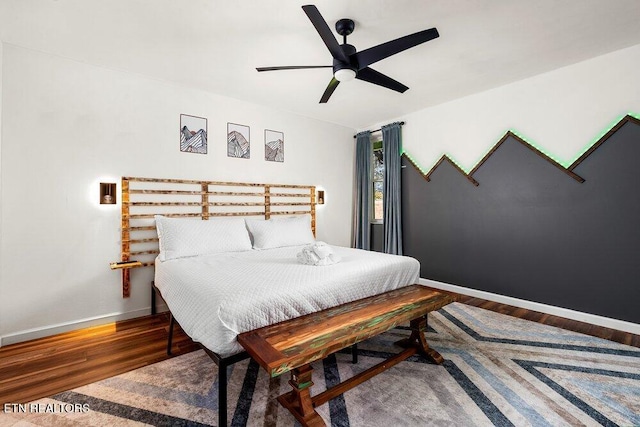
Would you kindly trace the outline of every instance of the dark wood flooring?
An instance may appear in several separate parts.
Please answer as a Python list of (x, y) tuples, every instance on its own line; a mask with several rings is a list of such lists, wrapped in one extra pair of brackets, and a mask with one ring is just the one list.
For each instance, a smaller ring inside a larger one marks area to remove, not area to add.
[[(101, 326), (70, 332), (0, 348), (0, 407), (5, 403), (23, 403), (87, 384), (167, 359), (166, 344), (168, 333), (168, 314), (158, 314)], [(461, 302), (505, 314), (602, 338), (633, 346), (640, 347), (640, 336), (494, 302), (461, 295)], [(200, 348), (177, 326), (173, 344), (173, 356), (184, 354)]]
[(636, 347), (640, 347), (640, 335), (633, 334), (613, 329), (598, 326), (557, 316), (552, 315), (499, 303), (477, 298), (461, 295), (459, 301), (463, 303), (507, 315), (565, 329)]
[[(7, 346), (0, 347), (0, 409), (4, 403), (22, 403), (71, 389), (167, 359), (166, 348), (169, 315), (164, 313), (75, 331)], [(172, 348), (174, 357), (200, 348), (177, 326)]]

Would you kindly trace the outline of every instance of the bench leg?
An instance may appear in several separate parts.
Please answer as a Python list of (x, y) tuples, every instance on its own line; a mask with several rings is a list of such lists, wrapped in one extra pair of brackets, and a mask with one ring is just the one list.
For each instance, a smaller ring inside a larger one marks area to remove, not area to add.
[(358, 350), (357, 343), (351, 346), (352, 356), (352, 364), (357, 364), (358, 362)]
[(313, 370), (310, 365), (304, 365), (291, 371), (291, 379), (288, 383), (292, 386), (293, 390), (277, 398), (281, 405), (290, 411), (294, 416), (303, 426), (316, 427), (326, 426), (325, 422), (314, 409), (310, 393), (310, 389), (313, 384), (312, 379), (312, 374)]
[(435, 350), (428, 345), (424, 333), (427, 328), (427, 315), (426, 315), (410, 321), (411, 334), (409, 338), (403, 339), (396, 342), (395, 344), (405, 348), (410, 347), (414, 347), (431, 362), (437, 364), (441, 364), (445, 359)]

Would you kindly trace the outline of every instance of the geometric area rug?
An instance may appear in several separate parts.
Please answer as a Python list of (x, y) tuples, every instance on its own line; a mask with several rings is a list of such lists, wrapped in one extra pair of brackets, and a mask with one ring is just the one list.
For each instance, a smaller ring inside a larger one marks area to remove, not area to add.
[[(428, 343), (446, 359), (442, 365), (429, 364), (421, 356), (413, 356), (316, 409), (328, 425), (337, 426), (617, 426), (640, 426), (640, 349), (454, 302), (429, 316)], [(206, 354), (200, 350), (33, 402), (52, 411), (0, 414), (0, 426), (207, 426), (217, 424), (217, 392), (216, 367)], [(229, 367), (229, 419), (232, 426), (297, 426), (295, 419), (276, 402), (275, 397), (290, 390), (288, 373), (271, 381), (264, 370), (250, 359)], [(392, 343), (409, 334), (407, 327), (399, 327), (359, 344), (359, 362), (353, 365), (348, 351), (332, 355), (314, 365), (312, 396), (401, 350)], [(74, 405), (85, 405), (86, 411), (64, 411)]]

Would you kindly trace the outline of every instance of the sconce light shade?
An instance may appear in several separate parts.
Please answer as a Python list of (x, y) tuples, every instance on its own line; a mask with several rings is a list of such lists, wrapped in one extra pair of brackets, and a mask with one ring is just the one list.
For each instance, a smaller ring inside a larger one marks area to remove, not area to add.
[(321, 204), (321, 205), (325, 203), (325, 191), (323, 190), (319, 190), (317, 193), (317, 204)]
[(100, 204), (116, 204), (116, 183), (100, 183)]

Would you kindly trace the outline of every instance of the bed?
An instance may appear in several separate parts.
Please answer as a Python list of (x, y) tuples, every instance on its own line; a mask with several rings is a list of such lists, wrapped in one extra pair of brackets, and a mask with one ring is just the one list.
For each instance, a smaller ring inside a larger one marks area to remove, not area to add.
[(243, 351), (242, 347), (237, 343), (236, 336), (240, 333), (385, 292), (418, 282), (419, 262), (411, 258), (332, 246), (333, 251), (342, 259), (339, 263), (327, 266), (313, 266), (300, 264), (295, 257), (304, 246), (290, 246), (263, 250), (254, 250), (206, 255), (156, 262), (155, 283), (177, 321), (191, 338), (224, 358)]
[[(155, 266), (153, 289), (158, 290), (170, 309), (172, 330), (174, 318), (192, 339), (200, 344), (218, 366), (219, 385), (219, 425), (227, 425), (226, 400), (227, 366), (249, 357), (238, 343), (236, 337), (240, 333), (385, 292), (416, 283), (419, 275), (419, 262), (412, 258), (334, 246), (329, 247), (341, 262), (324, 266), (302, 265), (296, 258), (302, 249), (315, 241), (316, 211), (315, 186), (242, 183), (124, 177), (122, 181), (122, 262), (131, 262), (132, 258), (154, 258), (137, 262), (137, 267)], [(131, 279), (128, 268), (122, 268), (123, 296), (128, 296)]]

